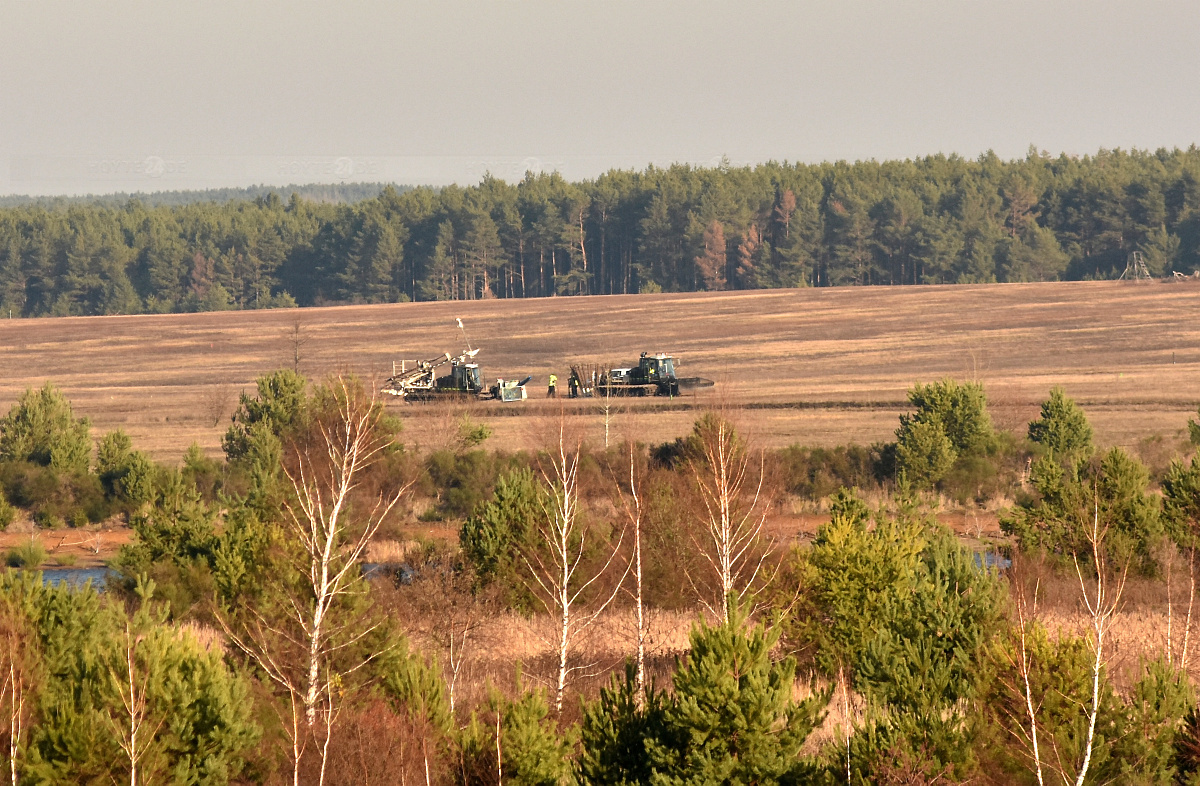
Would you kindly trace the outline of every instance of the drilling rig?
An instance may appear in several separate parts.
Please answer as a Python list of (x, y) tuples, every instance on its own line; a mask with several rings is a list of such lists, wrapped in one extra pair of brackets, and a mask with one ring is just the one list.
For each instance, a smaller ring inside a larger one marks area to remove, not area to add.
[[(461, 320), (456, 321), (467, 348), (456, 355), (449, 353), (425, 360), (413, 361), (411, 367), (408, 361), (400, 360), (399, 369), (393, 361), (393, 374), (384, 383), (381, 392), (412, 402), (455, 399), (476, 400), (518, 401), (527, 399), (525, 386), (533, 377), (527, 377), (520, 381), (499, 379), (485, 390), (482, 381), (480, 366), (474, 360), (480, 349), (471, 347)], [(449, 373), (437, 377), (437, 370), (449, 364)]]

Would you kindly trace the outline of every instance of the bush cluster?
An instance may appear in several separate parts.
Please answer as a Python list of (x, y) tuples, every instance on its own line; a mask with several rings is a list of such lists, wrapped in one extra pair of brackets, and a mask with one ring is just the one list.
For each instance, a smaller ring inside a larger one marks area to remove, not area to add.
[[(567, 589), (581, 607), (614, 596), (613, 616), (631, 616), (629, 517), (637, 510), (645, 612), (698, 611), (685, 651), (658, 655), (645, 682), (632, 664), (554, 710), (544, 690), (529, 688), (519, 663), (481, 677), (463, 667), (464, 619), (538, 610), (529, 570), (549, 554), (539, 536), (563, 487), (547, 481), (547, 455), (486, 452), (470, 423), (458, 447), (417, 459), (398, 446), (399, 423), (376, 409), (369, 420), (381, 450), (341, 503), (358, 527), (384, 490), (409, 484), (428, 500), (427, 517), (458, 524), (458, 546), (417, 543), (396, 579), (383, 574), (334, 598), (328, 607), (339, 714), (329, 727), (302, 720), (301, 781), (363, 782), (381, 767), (395, 780), (452, 784), (578, 784), (1034, 782), (1027, 716), (1033, 705), (1046, 776), (1072, 783), (1087, 761), (1087, 782), (1194, 783), (1200, 748), (1194, 693), (1177, 659), (1126, 663), (1120, 684), (1087, 637), (1052, 632), (1018, 606), (1020, 588), (959, 543), (930, 512), (931, 490), (977, 502), (1001, 491), (1022, 456), (1032, 459), (1031, 489), (1002, 520), (1022, 555), (1041, 552), (1082, 571), (1126, 568), (1155, 580), (1167, 549), (1194, 549), (1200, 520), (1200, 456), (1172, 462), (1156, 487), (1149, 471), (1123, 450), (1096, 451), (1086, 417), (1061, 389), (1052, 391), (1023, 443), (994, 431), (981, 386), (945, 380), (915, 387), (893, 446), (788, 449), (760, 456), (722, 417), (705, 415), (688, 436), (656, 448), (637, 445), (584, 453), (579, 462), (579, 517), (598, 538), (568, 541), (572, 561), (599, 570), (619, 542), (613, 570)], [(14, 447), (0, 464), (1, 502), (42, 515), (97, 506), (104, 515), (126, 515), (135, 536), (114, 561), (109, 593), (46, 587), (28, 570), (0, 574), (0, 665), (28, 691), (18, 775), (41, 784), (128, 778), (125, 686), (132, 675), (150, 725), (140, 779), (201, 783), (273, 782), (290, 775), (287, 679), (303, 685), (304, 639), (296, 623), (314, 603), (301, 535), (285, 523), (305, 502), (289, 478), (337, 466), (313, 452), (358, 384), (312, 386), (289, 371), (260, 378), (255, 395), (243, 396), (224, 440), (224, 463), (190, 449), (180, 470), (153, 464), (120, 431), (104, 435), (86, 465), (63, 463), (83, 424), (52, 387), (28, 395), (0, 425)], [(715, 513), (700, 484), (719, 459), (704, 449), (719, 432), (750, 467), (748, 493), (759, 494), (758, 475), (776, 491), (828, 502), (831, 514), (810, 544), (771, 549), (761, 535), (744, 546), (754, 565), (744, 590), (727, 595), (728, 618), (715, 622), (698, 609), (713, 609), (706, 521), (737, 520), (755, 510), (736, 500)], [(35, 567), (46, 559), (35, 541), (8, 556), (13, 567)], [(249, 657), (254, 635), (271, 641), (277, 662)], [(217, 629), (225, 647), (201, 646), (194, 631)], [(401, 538), (412, 520), (393, 515), (384, 531)], [(1105, 522), (1103, 545), (1092, 543), (1098, 520)], [(335, 571), (346, 545), (329, 552)], [(461, 680), (475, 681), (468, 700)]]

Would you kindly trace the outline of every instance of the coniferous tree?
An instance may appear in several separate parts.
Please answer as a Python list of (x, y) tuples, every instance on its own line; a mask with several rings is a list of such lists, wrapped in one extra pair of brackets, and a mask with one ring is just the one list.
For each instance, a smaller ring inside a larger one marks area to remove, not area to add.
[[(65, 585), (29, 592), (25, 603), (46, 668), (36, 696), (41, 721), (30, 730), (24, 773), (32, 782), (128, 781), (131, 759), (123, 747), (137, 750), (138, 782), (170, 777), (184, 782), (229, 783), (245, 769), (245, 753), (260, 733), (252, 719), (248, 686), (228, 671), (217, 653), (206, 650), (189, 635), (165, 624), (152, 605), (152, 584), (142, 584), (142, 608), (130, 619), (119, 605), (106, 601), (92, 589), (74, 590)], [(0, 593), (8, 597), (20, 590), (21, 574), (0, 575)], [(135, 740), (128, 735), (131, 722), (140, 730)]]
[(1090, 561), (1090, 548), (1085, 537), (1096, 515), (1109, 524), (1109, 547), (1118, 562), (1131, 564), (1141, 571), (1153, 573), (1156, 567), (1151, 552), (1159, 537), (1164, 534), (1159, 497), (1149, 491), (1149, 473), (1145, 466), (1120, 448), (1113, 448), (1097, 461), (1084, 465), (1078, 472), (1066, 469), (1048, 456), (1034, 462), (1030, 478), (1038, 493), (1038, 498), (1017, 507), (1000, 519), (1001, 530), (1015, 536), (1023, 550), (1042, 549), (1067, 558), (1077, 557), (1081, 562)]
[(260, 377), (256, 380), (257, 396), (253, 397), (243, 392), (240, 396), (238, 408), (232, 416), (232, 424), (221, 441), (228, 459), (237, 460), (246, 457), (251, 451), (253, 443), (272, 437), (277, 440), (291, 429), (299, 425), (306, 401), (305, 379), (291, 369), (281, 369), (271, 374)]
[(809, 766), (801, 757), (802, 744), (821, 719), (830, 693), (819, 691), (799, 703), (792, 699), (796, 663), (790, 657), (773, 663), (770, 653), (780, 637), (779, 631), (748, 623), (748, 607), (732, 597), (729, 621), (713, 628), (702, 622), (692, 630), (689, 655), (673, 676), (674, 692), (662, 712), (663, 736), (646, 742), (654, 772), (652, 784), (754, 783), (765, 784), (802, 783)]
[(1194, 547), (1200, 535), (1200, 453), (1196, 453), (1189, 464), (1178, 459), (1173, 460), (1162, 482), (1162, 515), (1164, 528), (1173, 541), (1181, 546)]
[(27, 389), (0, 422), (0, 460), (15, 461), (26, 461), (60, 470), (83, 473), (87, 471), (92, 447), (89, 420), (85, 418), (75, 419), (71, 404), (59, 390), (48, 382), (38, 391)]
[(494, 689), (490, 693), (480, 713), (475, 713), (459, 737), (460, 767), (456, 780), (464, 786), (477, 786), (500, 782), (521, 786), (560, 786), (570, 774), (567, 740), (560, 736), (551, 719), (543, 690), (527, 691), (519, 685), (516, 699), (507, 699)]
[(1090, 458), (1094, 451), (1092, 429), (1084, 413), (1072, 399), (1068, 398), (1061, 387), (1054, 387), (1049, 398), (1041, 404), (1041, 417), (1029, 424), (1028, 433), (1030, 440), (1041, 445), (1064, 466), (1073, 469), (1081, 462)]
[(499, 580), (514, 588), (519, 585), (518, 575), (522, 567), (518, 554), (532, 546), (533, 527), (546, 503), (545, 495), (530, 469), (525, 468), (501, 476), (497, 481), (493, 497), (490, 501), (479, 504), (462, 525), (459, 539), (464, 555), (473, 566), (479, 580), (484, 584)]
[(665, 739), (668, 734), (664, 714), (669, 698), (649, 685), (643, 694), (638, 688), (635, 665), (627, 661), (623, 680), (614, 675), (610, 685), (601, 689), (598, 699), (585, 705), (580, 731), (580, 753), (577, 765), (579, 780), (584, 784), (627, 786), (651, 784), (656, 771), (648, 742)]
[(956, 462), (985, 455), (993, 450), (996, 443), (982, 386), (977, 383), (959, 383), (949, 378), (935, 383), (914, 385), (907, 396), (917, 412), (900, 416), (901, 424), (897, 432), (897, 469), (912, 482), (929, 487), (938, 482)]

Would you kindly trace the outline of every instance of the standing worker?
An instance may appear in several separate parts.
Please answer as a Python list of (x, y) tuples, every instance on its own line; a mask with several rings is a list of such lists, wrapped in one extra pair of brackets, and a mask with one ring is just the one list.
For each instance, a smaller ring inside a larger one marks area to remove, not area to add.
[(550, 373), (548, 381), (548, 387), (547, 398), (556, 398), (557, 375)]

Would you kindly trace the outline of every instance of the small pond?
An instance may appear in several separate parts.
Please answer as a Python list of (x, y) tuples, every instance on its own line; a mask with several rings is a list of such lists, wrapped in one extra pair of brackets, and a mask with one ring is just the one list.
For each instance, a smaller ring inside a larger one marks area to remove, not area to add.
[(1010, 559), (995, 551), (987, 551), (983, 552), (974, 552), (973, 556), (976, 566), (982, 568), (995, 569), (999, 571), (1003, 571), (1011, 567), (1012, 563)]
[(109, 571), (106, 567), (89, 567), (69, 568), (60, 567), (42, 569), (43, 583), (52, 586), (57, 586), (64, 583), (72, 587), (81, 586), (90, 581), (93, 587), (100, 591), (103, 591)]
[[(57, 586), (64, 583), (73, 587), (80, 587), (90, 581), (93, 587), (100, 591), (104, 590), (109, 572), (108, 568), (102, 566), (98, 567), (63, 567), (45, 568), (41, 570), (44, 583), (51, 586)], [(382, 578), (389, 577), (398, 583), (410, 583), (415, 572), (408, 565), (394, 564), (363, 563), (363, 575), (367, 578)]]

